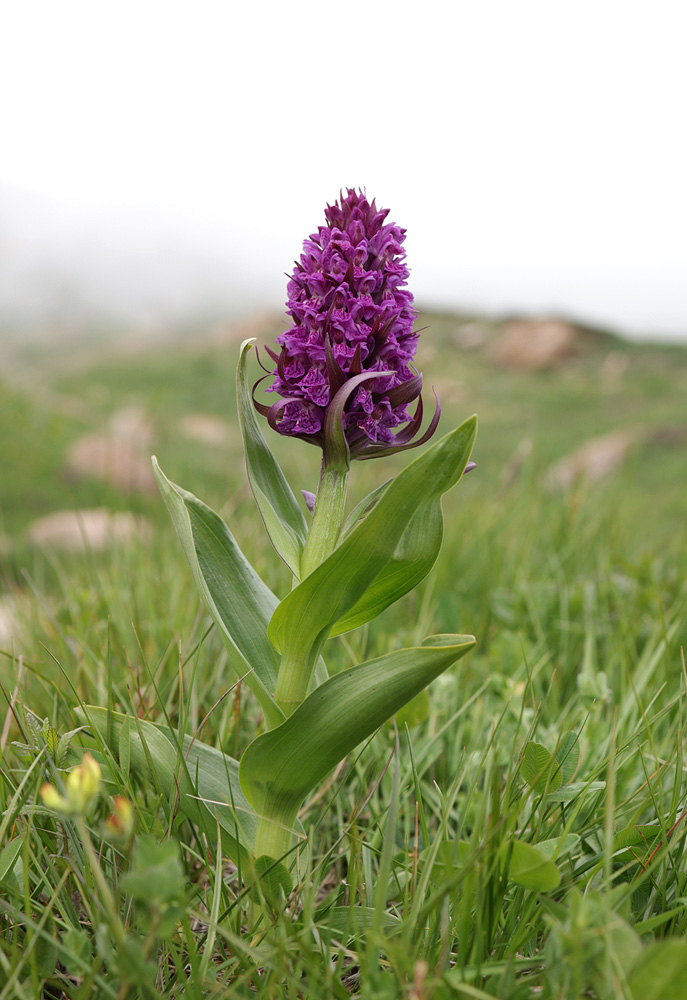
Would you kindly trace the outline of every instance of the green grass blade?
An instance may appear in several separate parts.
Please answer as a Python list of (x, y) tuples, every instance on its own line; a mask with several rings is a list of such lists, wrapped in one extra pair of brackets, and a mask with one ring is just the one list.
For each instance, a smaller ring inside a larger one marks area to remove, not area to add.
[(681, 1000), (685, 995), (685, 984), (687, 980), (687, 942), (681, 939), (672, 939), (652, 942), (643, 952), (632, 969), (629, 980), (630, 992), (633, 1000)]

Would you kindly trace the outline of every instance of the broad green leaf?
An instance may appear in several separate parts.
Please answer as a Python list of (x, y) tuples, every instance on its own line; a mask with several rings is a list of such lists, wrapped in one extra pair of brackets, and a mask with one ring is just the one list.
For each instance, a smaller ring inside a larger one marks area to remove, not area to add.
[(634, 1000), (684, 1000), (687, 981), (687, 942), (680, 938), (670, 938), (665, 940), (653, 942), (646, 947), (632, 968), (629, 980), (630, 993)]
[(571, 852), (580, 843), (580, 837), (576, 834), (569, 834), (537, 842), (536, 848), (550, 859), (554, 860), (561, 856)]
[(476, 432), (476, 418), (472, 417), (458, 428), (441, 439), (402, 471), (388, 486), (378, 501), (328, 558), (303, 581), (279, 604), (270, 622), (269, 635), (272, 642), (288, 660), (293, 661), (322, 643), (335, 623), (342, 619), (357, 604), (375, 579), (392, 560), (407, 527), (419, 509), (438, 499), (460, 479), (470, 455)]
[(513, 840), (508, 873), (509, 880), (527, 889), (537, 892), (545, 892), (554, 890), (560, 883), (560, 872), (555, 863), (548, 858), (546, 854), (533, 845), (522, 841)]
[(589, 792), (594, 793), (605, 789), (606, 785), (604, 781), (590, 781), (586, 782), (580, 782), (570, 783), (551, 792), (547, 796), (547, 802), (564, 802), (573, 801), (581, 795)]
[(573, 731), (565, 733), (554, 753), (555, 759), (559, 763), (561, 770), (562, 784), (566, 784), (572, 780), (579, 762), (579, 735)]
[(521, 771), (528, 784), (539, 794), (554, 791), (560, 787), (562, 783), (561, 765), (544, 746), (530, 741), (526, 745), (521, 764)]
[(68, 930), (60, 935), (60, 960), (62, 964), (71, 975), (76, 976), (81, 975), (86, 969), (90, 969), (92, 954), (91, 950), (92, 938), (85, 930), (77, 929), (70, 926)]
[(613, 839), (613, 853), (623, 848), (639, 846), (647, 851), (652, 850), (657, 841), (661, 841), (663, 834), (660, 826), (657, 822), (650, 824), (639, 824), (630, 826), (616, 833)]
[[(361, 598), (348, 613), (333, 625), (329, 635), (333, 637), (358, 627), (377, 616), (387, 607), (413, 589), (427, 576), (439, 555), (443, 537), (443, 517), (439, 498), (435, 498), (420, 507), (409, 523), (388, 565), (381, 571)], [(378, 502), (390, 484), (391, 479), (373, 491), (356, 506), (349, 516), (342, 532), (342, 541), (360, 521), (366, 517)]]
[[(508, 875), (510, 881), (534, 891), (550, 891), (560, 883), (560, 872), (551, 857), (568, 851), (579, 841), (579, 837), (572, 835), (568, 837), (560, 837), (534, 845), (515, 840), (510, 843), (512, 847)], [(440, 847), (433, 864), (432, 879), (438, 884), (449, 881), (467, 866), (475, 864), (475, 848), (468, 841), (450, 842), (446, 841)], [(427, 848), (423, 854), (429, 855), (431, 849)]]
[(350, 668), (329, 679), (308, 696), (281, 726), (260, 736), (249, 745), (241, 760), (240, 778), (246, 797), (257, 813), (285, 825), (291, 825), (306, 795), (334, 768), (336, 764), (443, 671), (470, 650), (476, 642), (472, 636), (441, 635), (428, 638), (421, 646), (397, 651)]
[(270, 908), (277, 907), (283, 910), (285, 899), (294, 884), (285, 864), (266, 855), (261, 855), (254, 860), (250, 876), (252, 882), (249, 895), (252, 900), (256, 902), (264, 900)]
[(343, 526), (339, 542), (343, 541), (353, 529), (359, 521), (363, 519), (369, 513), (379, 500), (389, 485), (392, 480), (388, 480), (369, 494), (355, 506), (346, 519)]
[(53, 918), (51, 914), (44, 923), (44, 934), (37, 935), (32, 957), (35, 962), (35, 972), (41, 979), (47, 979), (53, 975), (58, 959), (57, 935)]
[(269, 726), (277, 725), (285, 718), (272, 696), (279, 666), (279, 656), (267, 637), (267, 625), (278, 603), (277, 598), (263, 582), (245, 558), (224, 521), (214, 512), (193, 495), (172, 483), (166, 478), (153, 457), (153, 465), (163, 498), (168, 508), (204, 604), (233, 656), (233, 666), (238, 676), (245, 676), (245, 682), (257, 697)]
[(137, 837), (132, 867), (122, 877), (123, 888), (137, 900), (150, 903), (167, 904), (183, 899), (185, 884), (185, 876), (180, 862), (178, 842), (170, 838), (166, 838), (160, 841), (152, 834), (142, 834)]
[(255, 841), (256, 818), (240, 787), (237, 762), (221, 752), (187, 736), (182, 740), (183, 760), (177, 747), (175, 734), (167, 728), (95, 706), (86, 706), (77, 710), (105, 745), (115, 754), (121, 753), (122, 735), (129, 731), (129, 769), (140, 778), (150, 781), (166, 796), (171, 811), (178, 809), (212, 839), (216, 837), (218, 820), (221, 828), (223, 848), (235, 862), (246, 863)]
[(20, 837), (16, 837), (7, 843), (0, 853), (0, 882), (1, 884), (10, 871), (14, 868), (15, 864), (21, 853), (23, 841)]
[(241, 344), (237, 375), (237, 394), (239, 418), (243, 437), (248, 477), (255, 500), (269, 536), (277, 552), (298, 579), (300, 575), (300, 559), (307, 532), (307, 524), (301, 509), (280, 467), (265, 440), (256, 417), (247, 376), (247, 356), (255, 340), (246, 340)]
[(390, 561), (375, 578), (362, 596), (347, 613), (332, 626), (329, 636), (335, 636), (358, 627), (374, 618), (394, 602), (416, 587), (429, 573), (436, 561), (440, 552), (443, 536), (443, 517), (439, 498), (435, 498), (421, 505), (407, 526)]
[(640, 889), (645, 880), (646, 866), (650, 858), (654, 857), (663, 844), (663, 833), (658, 823), (631, 826), (617, 833), (613, 839), (613, 852), (614, 862), (618, 865), (622, 865), (624, 870), (619, 877), (634, 883), (636, 890)]
[(118, 754), (120, 769), (125, 779), (128, 778), (130, 771), (130, 739), (129, 739), (132, 720), (131, 716), (126, 715), (120, 732), (118, 744), (119, 754)]

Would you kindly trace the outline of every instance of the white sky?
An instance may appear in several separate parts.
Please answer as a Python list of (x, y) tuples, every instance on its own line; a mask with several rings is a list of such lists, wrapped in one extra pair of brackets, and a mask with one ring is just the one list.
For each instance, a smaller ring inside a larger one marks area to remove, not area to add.
[(285, 272), (341, 186), (363, 185), (407, 232), (411, 287), (421, 304), (491, 311), (560, 311), (636, 334), (687, 337), (687, 57), (687, 5), (681, 0), (576, 0), (413, 0), (239, 2), (128, 0), (5, 0), (0, 17), (0, 281), (35, 290), (30, 280), (53, 266), (78, 273), (92, 293), (165, 310), (210, 294), (230, 306), (279, 307), (285, 298)]

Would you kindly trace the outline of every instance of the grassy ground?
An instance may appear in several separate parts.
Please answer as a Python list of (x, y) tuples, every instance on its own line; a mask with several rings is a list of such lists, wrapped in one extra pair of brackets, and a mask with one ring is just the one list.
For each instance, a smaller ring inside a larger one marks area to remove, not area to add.
[[(385, 728), (340, 767), (302, 812), (311, 851), (299, 901), (255, 926), (234, 868), (155, 790), (121, 771), (84, 821), (60, 820), (41, 806), (39, 787), (55, 777), (50, 756), (11, 745), (45, 743), (29, 712), (64, 733), (76, 727), (79, 703), (108, 705), (153, 721), (165, 720), (237, 756), (253, 734), (258, 712), (246, 693), (232, 688), (223, 647), (198, 604), (189, 573), (157, 497), (125, 497), (95, 482), (69, 483), (61, 473), (67, 445), (123, 406), (144, 406), (154, 419), (157, 454), (166, 473), (221, 511), (258, 571), (279, 594), (287, 592), (287, 575), (268, 545), (246, 489), (238, 439), (214, 450), (179, 439), (178, 417), (197, 410), (236, 420), (232, 386), (235, 349), (185, 341), (169, 351), (44, 367), (33, 357), (34, 386), (24, 377), (0, 385), (0, 506), (6, 537), (1, 576), (21, 619), (19, 634), (0, 654), (0, 681), (13, 707), (3, 732), (0, 780), (0, 997), (224, 997), (535, 998), (681, 998), (687, 969), (687, 891), (683, 714), (687, 533), (685, 527), (687, 349), (630, 344), (588, 334), (575, 357), (553, 371), (521, 375), (491, 366), (486, 348), (462, 349), (459, 320), (434, 315), (423, 340), (425, 378), (440, 387), (446, 430), (474, 411), (480, 416), (476, 470), (445, 500), (445, 547), (429, 580), (367, 627), (329, 643), (327, 662), (334, 671), (436, 632), (474, 632), (479, 647), (430, 688), (430, 713), (416, 724)], [(33, 516), (75, 504), (136, 508), (156, 524), (152, 542), (85, 557), (34, 551), (22, 532)], [(546, 467), (586, 438), (631, 425), (640, 439), (624, 467), (604, 481), (552, 496), (544, 486)], [(278, 439), (274, 445), (294, 487), (315, 488), (316, 450)], [(403, 456), (354, 468), (353, 493), (359, 497), (404, 464)], [(135, 836), (118, 839), (106, 826), (117, 793), (134, 803)], [(77, 761), (87, 740), (76, 734), (65, 764)]]

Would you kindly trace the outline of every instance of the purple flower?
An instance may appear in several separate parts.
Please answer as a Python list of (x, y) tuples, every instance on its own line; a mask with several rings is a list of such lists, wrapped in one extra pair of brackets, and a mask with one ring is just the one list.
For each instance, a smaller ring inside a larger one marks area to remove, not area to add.
[[(403, 245), (406, 230), (386, 221), (388, 210), (380, 210), (360, 192), (350, 188), (335, 204), (325, 209), (326, 224), (304, 241), (303, 251), (288, 283), (287, 311), (294, 324), (277, 338), (280, 353), (267, 349), (276, 365), (274, 382), (266, 389), (283, 397), (272, 405), (254, 404), (275, 430), (316, 444), (328, 453), (336, 440), (348, 457), (366, 459), (424, 443), (435, 431), (439, 417), (439, 404), (427, 431), (415, 441), (422, 421), (422, 376), (411, 367), (417, 346), (418, 334), (412, 330), (416, 315), (412, 295), (405, 287), (408, 272)], [(418, 399), (412, 416), (407, 406)]]

